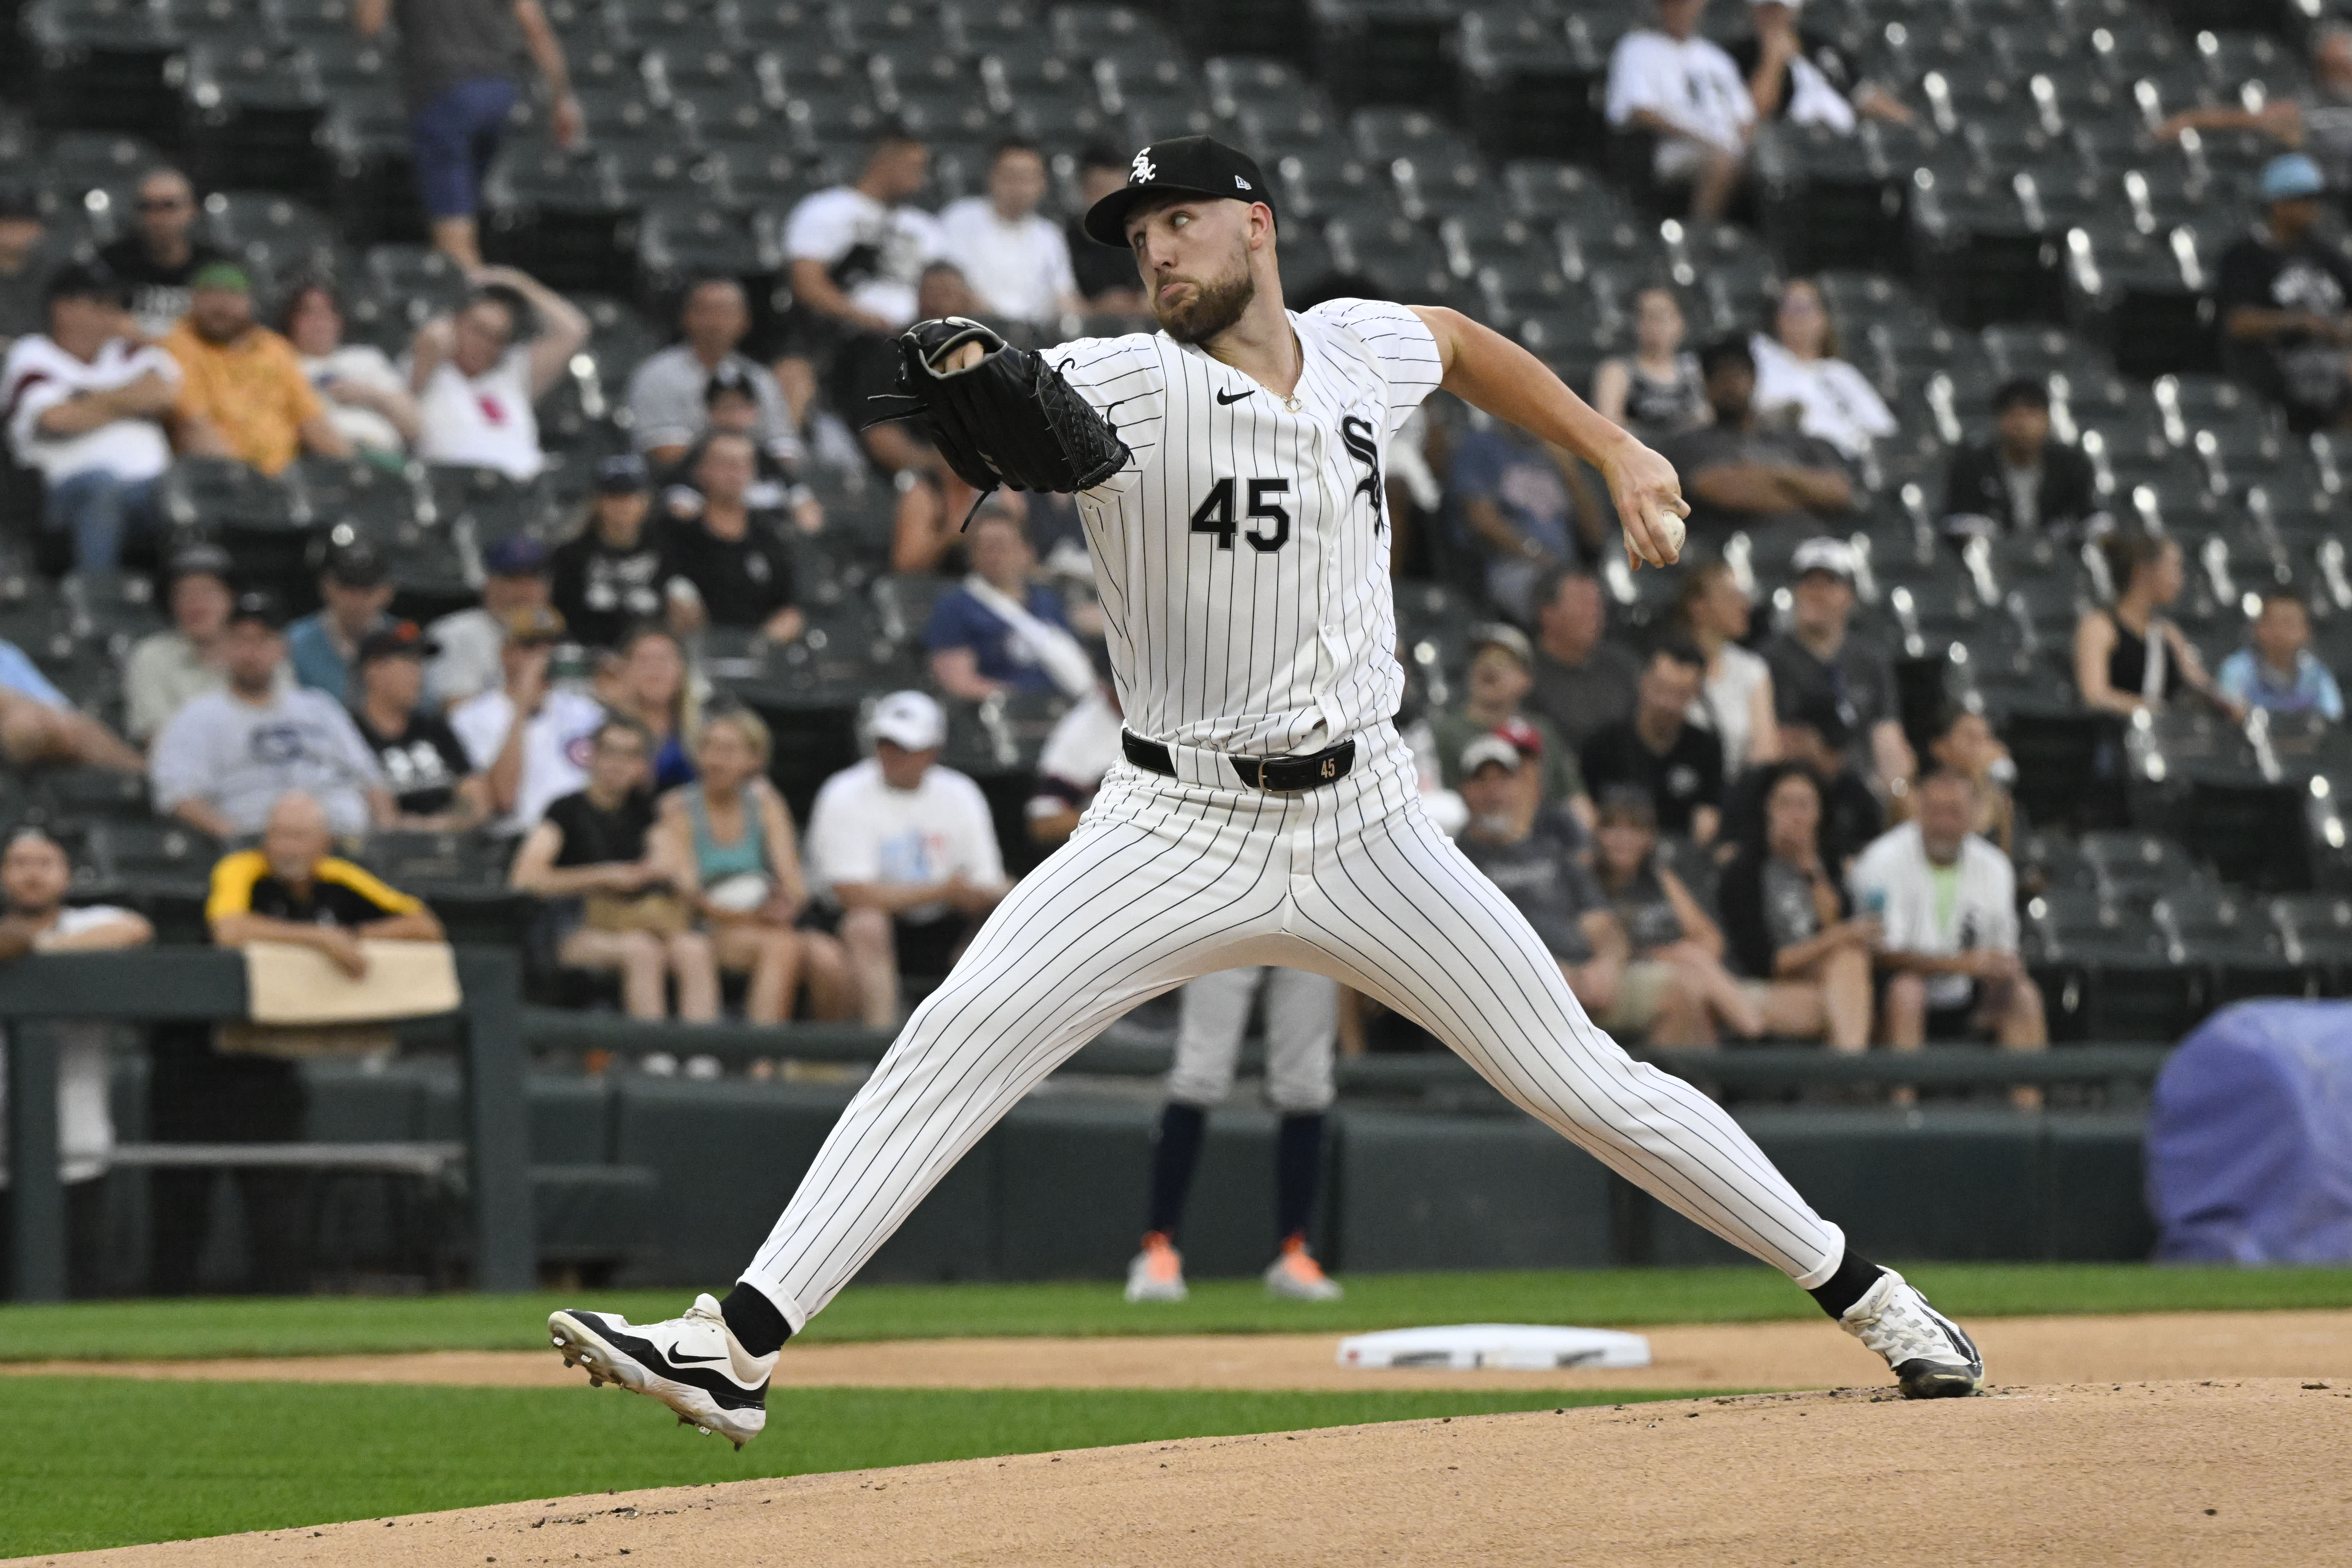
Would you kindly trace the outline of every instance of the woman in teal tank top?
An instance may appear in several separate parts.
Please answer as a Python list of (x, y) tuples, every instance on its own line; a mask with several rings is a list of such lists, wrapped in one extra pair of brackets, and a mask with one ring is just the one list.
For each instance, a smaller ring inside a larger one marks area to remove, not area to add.
[(693, 868), (696, 883), (695, 902), (723, 971), (750, 975), (745, 1017), (753, 1024), (786, 1021), (804, 984), (811, 1016), (824, 1019), (851, 1016), (857, 1007), (845, 952), (835, 938), (794, 927), (807, 902), (791, 812), (764, 775), (771, 746), (765, 724), (749, 710), (731, 707), (706, 714), (695, 751), (699, 777), (664, 797), (659, 826), (669, 863)]

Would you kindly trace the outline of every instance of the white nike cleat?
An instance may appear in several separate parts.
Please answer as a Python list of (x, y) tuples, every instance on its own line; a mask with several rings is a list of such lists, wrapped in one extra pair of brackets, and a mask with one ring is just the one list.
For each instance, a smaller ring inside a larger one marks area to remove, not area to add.
[(1982, 1357), (1966, 1332), (1931, 1306), (1924, 1296), (1893, 1269), (1885, 1269), (1876, 1283), (1839, 1319), (1840, 1325), (1888, 1362), (1906, 1398), (1963, 1397), (1979, 1392), (1984, 1384)]
[(1189, 1292), (1182, 1273), (1181, 1255), (1165, 1236), (1156, 1232), (1146, 1235), (1141, 1250), (1131, 1261), (1124, 1297), (1129, 1303), (1184, 1301)]
[(616, 1316), (579, 1310), (559, 1310), (547, 1321), (551, 1340), (568, 1366), (585, 1365), (593, 1387), (612, 1383), (658, 1400), (676, 1413), (680, 1423), (729, 1437), (738, 1449), (764, 1429), (764, 1399), (776, 1352), (755, 1358), (744, 1350), (726, 1325), (718, 1300), (705, 1292), (681, 1318), (635, 1326)]

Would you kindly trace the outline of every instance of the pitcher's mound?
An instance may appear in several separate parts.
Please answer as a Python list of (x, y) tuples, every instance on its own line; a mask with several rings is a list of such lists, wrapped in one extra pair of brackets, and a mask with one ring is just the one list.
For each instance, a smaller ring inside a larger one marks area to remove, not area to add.
[(123, 1550), (48, 1561), (177, 1568), (592, 1563), (672, 1565), (1132, 1564), (1604, 1563), (1615, 1568), (1671, 1564), (2251, 1563), (2276, 1566), (2336, 1560), (2352, 1533), (2352, 1489), (2341, 1463), (2352, 1428), (2352, 1389), (2289, 1380), (2009, 1387), (1980, 1398), (1913, 1405), (1877, 1391), (1758, 1395), (1218, 1438), (559, 1500)]

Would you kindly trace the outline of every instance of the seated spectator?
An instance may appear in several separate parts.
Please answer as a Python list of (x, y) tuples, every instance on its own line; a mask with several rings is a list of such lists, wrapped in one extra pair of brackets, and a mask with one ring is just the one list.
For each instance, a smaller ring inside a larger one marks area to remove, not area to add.
[(2345, 703), (2336, 677), (2310, 649), (2310, 609), (2299, 595), (2284, 589), (2266, 593), (2250, 632), (2250, 646), (2237, 649), (2224, 658), (2216, 675), (2219, 692), (2248, 711), (2257, 708), (2282, 714), (2315, 713), (2332, 723), (2343, 721)]
[(658, 1021), (670, 1016), (669, 982), (677, 981), (677, 1017), (690, 1022), (713, 1022), (719, 1016), (719, 988), (710, 939), (692, 927), (692, 910), (679, 884), (684, 868), (664, 860), (651, 837), (656, 816), (647, 784), (650, 740), (632, 720), (611, 716), (601, 722), (592, 739), (583, 789), (553, 800), (516, 852), (509, 885), (545, 901), (553, 956), (564, 967), (621, 974), (625, 1012), (634, 1020)]
[(1646, 131), (1656, 137), (1651, 174), (1660, 186), (1691, 189), (1689, 215), (1699, 219), (1720, 219), (1745, 177), (1756, 110), (1742, 73), (1723, 48), (1696, 31), (1706, 0), (1655, 0), (1656, 26), (1632, 29), (1620, 38), (1612, 54), (1606, 90), (1606, 119), (1614, 131)]
[(1089, 312), (1145, 315), (1148, 310), (1134, 255), (1123, 247), (1105, 245), (1086, 233), (1082, 216), (1105, 196), (1126, 185), (1130, 158), (1124, 151), (1096, 143), (1082, 150), (1079, 160), (1080, 202), (1064, 226), (1076, 289)]
[(2237, 722), (2244, 719), (2246, 704), (2219, 689), (2206, 671), (2200, 656), (2176, 624), (2158, 613), (2176, 601), (2185, 586), (2180, 546), (2171, 538), (2136, 532), (2109, 535), (2101, 544), (2115, 593), (2112, 606), (2085, 608), (2077, 623), (2074, 653), (2078, 689), (2085, 707), (2128, 716), (2141, 710), (2158, 711), (2187, 691), (2199, 695)]
[[(952, 473), (914, 421), (893, 421), (860, 428), (856, 437), (867, 459), (888, 476), (913, 475), (921, 484), (902, 493), (901, 530), (907, 526), (904, 509), (913, 500), (951, 488)], [(894, 336), (861, 331), (842, 342), (834, 358), (827, 384), (828, 395), (835, 410), (853, 411), (869, 408), (871, 397), (895, 392), (901, 362)], [(982, 306), (961, 272), (950, 261), (934, 260), (923, 266), (916, 281), (915, 320), (977, 315)], [(943, 524), (951, 528), (962, 514)]]
[(922, 634), (933, 679), (950, 696), (976, 700), (1006, 691), (1044, 692), (1059, 689), (1074, 697), (1083, 696), (1097, 684), (1091, 663), (1070, 629), (1060, 595), (1034, 576), (1034, 560), (1020, 521), (1000, 510), (975, 518), (970, 535), (971, 575), (938, 600)]
[[(544, 467), (534, 406), (563, 375), (591, 334), (588, 319), (559, 295), (514, 268), (482, 268), (472, 276), (477, 291), (455, 314), (428, 321), (417, 331), (410, 353), (409, 383), (419, 406), (420, 430), (415, 454), (428, 464), (488, 468), (521, 482), (536, 478)], [(528, 343), (518, 342), (520, 308), (526, 306), (536, 319), (539, 331)]]
[(366, 634), (355, 652), (357, 679), (352, 718), (361, 736), (376, 757), (398, 815), (394, 826), (406, 829), (458, 832), (477, 826), (490, 816), (490, 793), (487, 779), (475, 768), (463, 744), (441, 715), (421, 710), (425, 663), (436, 650), (413, 622), (389, 622)]
[[(111, 1054), (106, 1024), (70, 1020), (56, 1025), (57, 1131), (59, 1173), (65, 1188), (69, 1293), (91, 1295), (97, 1287), (105, 1232), (102, 1182), (116, 1142), (111, 1103)], [(0, 920), (0, 963), (12, 963), (30, 954), (125, 950), (148, 945), (155, 935), (148, 920), (134, 911), (108, 905), (67, 906), (63, 900), (73, 886), (73, 869), (64, 847), (39, 827), (21, 827), (10, 834), (0, 856), (0, 891), (7, 905)], [(5, 1110), (6, 1044), (0, 1038), (0, 1112)], [(5, 1159), (5, 1117), (0, 1117), (0, 1162)], [(6, 1215), (5, 1198), (0, 1198), (0, 1215)]]
[(943, 253), (959, 266), (988, 315), (1055, 331), (1061, 317), (1084, 309), (1072, 268), (1070, 247), (1060, 228), (1036, 211), (1048, 188), (1045, 155), (1034, 143), (1015, 138), (999, 142), (992, 156), (986, 194), (952, 202), (938, 215)]
[(2284, 406), (2290, 429), (2299, 435), (2342, 423), (2352, 405), (2347, 395), (2352, 378), (2352, 267), (2315, 228), (2324, 213), (2326, 182), (2317, 165), (2305, 154), (2290, 153), (2272, 159), (2261, 173), (2260, 195), (2267, 209), (2264, 220), (2221, 254), (2215, 288), (2225, 361), (2233, 374)]
[(1621, 785), (1599, 802), (1593, 874), (1626, 933), (1630, 953), (1625, 989), (1656, 995), (1647, 1041), (1656, 1047), (1715, 1045), (1725, 1028), (1744, 1040), (1761, 1036), (1795, 998), (1776, 997), (1777, 987), (1744, 985), (1723, 966), (1725, 942), (1720, 929), (1676, 874), (1657, 862), (1658, 833), (1654, 810), (1646, 794)]
[(47, 325), (47, 291), (48, 277), (60, 259), (47, 244), (47, 229), (36, 195), (30, 189), (12, 184), (0, 186), (0, 359), (4, 359), (17, 338), (41, 333)]
[[(1843, 875), (1854, 855), (1880, 834), (1888, 814), (1853, 760), (1851, 735), (1833, 700), (1826, 693), (1813, 693), (1801, 701), (1796, 711), (1778, 724), (1781, 759), (1803, 768), (1816, 784), (1820, 799), (1820, 844), (1823, 859)], [(1743, 788), (1741, 798), (1747, 829), (1761, 832), (1762, 797)], [(1768, 775), (1753, 772), (1745, 778), (1761, 784)]]
[(1706, 658), (1705, 684), (1687, 716), (1691, 722), (1714, 733), (1722, 746), (1727, 784), (1747, 769), (1777, 760), (1780, 754), (1771, 668), (1762, 658), (1744, 646), (1752, 623), (1750, 600), (1728, 564), (1717, 558), (1686, 565), (1677, 596), (1673, 624)]
[(1853, 486), (1835, 448), (1812, 437), (1771, 429), (1758, 418), (1752, 401), (1757, 384), (1756, 359), (1747, 342), (1729, 338), (1711, 343), (1699, 353), (1713, 421), (1664, 442), (1661, 450), (1683, 478), (1685, 498), (1693, 505), (1687, 526), (1692, 538), (1717, 547), (1732, 532), (1738, 530), (1809, 529), (1843, 518), (1853, 503)]
[[(1952, 703), (1937, 715), (1928, 742), (1927, 765), (1963, 776), (1973, 784), (1978, 815), (1969, 828), (2006, 855), (2013, 854), (2017, 815), (2011, 786), (2017, 776), (2014, 763), (1983, 715)], [(1890, 827), (1912, 820), (1916, 788), (1891, 799), (1885, 818)]]
[(278, 475), (305, 450), (332, 458), (350, 457), (351, 444), (327, 414), (290, 342), (256, 320), (250, 281), (243, 268), (227, 260), (205, 264), (190, 280), (190, 311), (162, 341), (181, 369), (182, 384), (174, 411), (180, 450), (192, 455), (236, 459), (267, 475)]
[(1034, 791), (1025, 807), (1029, 835), (1034, 843), (1050, 849), (1069, 840), (1109, 771), (1122, 757), (1123, 710), (1108, 666), (1107, 647), (1101, 643), (1090, 644), (1097, 678), (1095, 691), (1080, 700), (1056, 721), (1038, 756)]
[(1605, 637), (1605, 605), (1598, 578), (1580, 569), (1561, 569), (1537, 595), (1537, 636), (1529, 707), (1548, 720), (1570, 749), (1579, 751), (1595, 731), (1631, 714), (1643, 664), (1631, 649)]
[(331, 286), (315, 281), (297, 288), (284, 310), (283, 333), (295, 349), (302, 371), (322, 401), (328, 417), (357, 454), (397, 465), (420, 434), (420, 413), (404, 378), (381, 348), (345, 341), (345, 320)]
[(1634, 353), (1603, 360), (1594, 374), (1592, 405), (1610, 419), (1653, 443), (1707, 420), (1710, 411), (1696, 355), (1685, 348), (1685, 320), (1675, 290), (1663, 285), (1643, 289), (1634, 299)]
[(151, 746), (148, 767), (155, 809), (221, 839), (260, 832), (274, 802), (290, 791), (303, 791), (325, 810), (337, 836), (356, 837), (396, 815), (375, 759), (341, 704), (322, 693), (291, 687), (279, 673), (286, 659), (282, 614), (271, 595), (250, 591), (236, 599), (222, 642), (226, 688), (192, 698), (163, 725)]
[(680, 870), (680, 880), (708, 934), (720, 969), (750, 977), (744, 1016), (754, 1025), (790, 1020), (801, 988), (807, 987), (810, 1015), (832, 1020), (855, 1016), (861, 1010), (857, 987), (842, 943), (825, 932), (796, 929), (808, 902), (791, 812), (765, 774), (771, 742), (765, 723), (748, 709), (731, 705), (709, 714), (697, 742), (697, 779), (663, 797), (656, 831), (661, 860)]
[(1592, 807), (1575, 755), (1548, 718), (1522, 708), (1533, 687), (1533, 651), (1527, 637), (1505, 623), (1490, 623), (1473, 628), (1465, 700), (1459, 708), (1426, 715), (1427, 746), (1414, 743), (1414, 751), (1433, 753), (1443, 786), (1458, 791), (1461, 784), (1460, 759), (1471, 741), (1517, 721), (1528, 727), (1528, 750), (1538, 761), (1541, 800), (1546, 804), (1570, 806), (1582, 828), (1591, 828)]
[(2308, 34), (2310, 85), (2301, 92), (2284, 90), (2289, 84), (2282, 81), (2253, 108), (2245, 102), (2202, 104), (2171, 114), (2153, 129), (2157, 140), (2178, 142), (2185, 132), (2250, 131), (2269, 136), (2283, 146), (2309, 155), (2320, 169), (2329, 190), (2338, 193), (2352, 191), (2352, 29), (2336, 20), (2313, 26)]
[(598, 466), (585, 527), (571, 541), (557, 548), (551, 558), (551, 603), (563, 616), (571, 634), (593, 648), (613, 648), (631, 626), (663, 616), (668, 574), (660, 525), (651, 519), (648, 477), (645, 460), (632, 453), (604, 458)]
[[(332, 853), (336, 826), (318, 798), (288, 790), (267, 799), (260, 847), (228, 854), (214, 867), (205, 913), (214, 943), (234, 949), (259, 941), (314, 947), (347, 974), (363, 975), (368, 965), (362, 941), (440, 941), (442, 929), (425, 906)], [(296, 1062), (280, 1058), (219, 1051), (210, 1024), (157, 1026), (152, 1034), (150, 1098), (151, 1136), (163, 1143), (292, 1142), (304, 1137), (306, 1092)], [(310, 1173), (264, 1168), (234, 1173), (251, 1264), (244, 1289), (291, 1293), (308, 1289), (319, 1185)], [(157, 1171), (149, 1181), (153, 1247), (152, 1289), (169, 1295), (194, 1291), (218, 1184), (218, 1173), (200, 1169)], [(290, 696), (324, 702), (315, 693), (297, 692)]]
[(697, 730), (697, 696), (684, 652), (676, 636), (656, 622), (635, 626), (623, 639), (600, 684), (598, 695), (611, 712), (631, 719), (645, 730), (652, 745), (649, 765), (650, 786), (657, 795), (691, 781), (697, 775), (688, 737)]
[(55, 272), (47, 282), (48, 331), (16, 338), (0, 372), (0, 407), (16, 462), (42, 473), (46, 487), (43, 525), (71, 539), (75, 567), (87, 573), (115, 569), (127, 534), (152, 532), (157, 525), (154, 483), (173, 461), (165, 425), (179, 396), (182, 376), (173, 356), (125, 334), (119, 281), (96, 269), (69, 264)]
[(485, 775), (498, 829), (502, 832), (525, 833), (541, 820), (550, 802), (584, 787), (591, 739), (606, 714), (599, 702), (580, 692), (550, 685), (549, 671), (552, 650), (564, 636), (563, 621), (556, 611), (543, 605), (509, 612), (501, 656), (502, 686), (461, 701), (449, 711), (449, 725), (464, 746), (472, 769)]
[(752, 324), (741, 283), (731, 278), (703, 278), (689, 284), (680, 306), (679, 325), (682, 341), (647, 358), (631, 375), (626, 393), (633, 444), (650, 467), (665, 469), (678, 463), (708, 426), (708, 390), (723, 370), (753, 398), (751, 434), (763, 455), (789, 468), (801, 463), (803, 450), (789, 408), (772, 373), (739, 351)]
[(1770, 333), (1756, 333), (1749, 342), (1758, 378), (1751, 397), (1757, 412), (1769, 420), (1790, 420), (1805, 435), (1826, 442), (1850, 459), (1861, 458), (1874, 441), (1895, 434), (1899, 426), (1866, 376), (1839, 355), (1838, 335), (1817, 284), (1799, 278), (1782, 285)]
[(2093, 467), (2083, 452), (2052, 438), (2049, 397), (2044, 383), (2030, 376), (2003, 383), (1992, 395), (1996, 435), (1955, 450), (1948, 471), (1943, 527), (1956, 535), (2049, 532), (2069, 536), (2105, 510), (2096, 494)]
[[(1472, 742), (1459, 759), (1468, 822), (1455, 840), (1457, 847), (1519, 910), (1553, 957), (1577, 999), (1596, 1021), (1624, 1017), (1623, 1028), (1650, 1026), (1662, 1004), (1687, 1008), (1686, 994), (1652, 985), (1629, 997), (1623, 987), (1630, 948), (1624, 930), (1600, 887), (1566, 843), (1537, 829), (1538, 794), (1520, 752), (1503, 736), (1483, 736)], [(1693, 1027), (1685, 1017), (1669, 1026), (1680, 1032)]]
[(1725, 870), (1717, 890), (1723, 928), (1738, 971), (1780, 991), (1772, 1032), (1800, 1037), (1820, 1035), (1834, 1051), (1861, 1051), (1868, 1047), (1872, 1019), (1872, 955), (1881, 935), (1877, 920), (1856, 917), (1843, 879), (1820, 853), (1820, 788), (1802, 765), (1787, 762), (1766, 768), (1757, 782), (1762, 826), (1758, 837), (1743, 844)]
[(1586, 786), (1596, 795), (1615, 786), (1631, 786), (1652, 801), (1659, 828), (1705, 845), (1713, 841), (1720, 826), (1725, 774), (1721, 740), (1689, 721), (1688, 712), (1703, 689), (1706, 659), (1689, 641), (1675, 637), (1655, 647), (1641, 676), (1633, 714), (1599, 731), (1587, 740), (1580, 754)]
[(856, 181), (814, 193), (794, 206), (786, 223), (783, 244), (794, 299), (842, 331), (893, 334), (917, 319), (916, 290), (921, 269), (946, 254), (937, 218), (910, 205), (928, 179), (929, 153), (923, 141), (894, 126), (875, 136)]
[(394, 595), (389, 563), (373, 545), (362, 539), (330, 547), (318, 583), (323, 607), (290, 624), (286, 634), (289, 657), (298, 684), (342, 701), (352, 700), (352, 662), (362, 639), (389, 623), (388, 607)]
[[(132, 742), (144, 746), (185, 702), (197, 696), (224, 689), (227, 683), (225, 666), (227, 626), (236, 597), (232, 586), (233, 563), (227, 552), (216, 544), (196, 544), (179, 551), (168, 562), (164, 589), (172, 627), (148, 635), (132, 647), (125, 664), (126, 732)], [(281, 664), (275, 674), (279, 687), (293, 687), (292, 668)]]
[(667, 568), (671, 574), (667, 588), (672, 624), (688, 634), (708, 626), (756, 630), (770, 641), (789, 642), (799, 636), (804, 621), (795, 603), (792, 547), (782, 531), (786, 525), (779, 513), (753, 509), (750, 495), (756, 475), (754, 448), (743, 437), (720, 433), (705, 443), (691, 489), (674, 487), (664, 496), (670, 518), (667, 531)]
[(184, 174), (165, 165), (144, 172), (136, 185), (132, 231), (99, 250), (98, 259), (104, 270), (129, 290), (128, 306), (138, 334), (151, 341), (162, 340), (191, 309), (193, 279), (206, 265), (229, 259), (226, 252), (193, 234), (199, 211), (193, 187)]
[(1533, 592), (1548, 569), (1596, 558), (1604, 548), (1604, 510), (1584, 475), (1580, 461), (1501, 421), (1477, 418), (1454, 442), (1447, 493), (1456, 508), (1456, 532), (1462, 548), (1483, 559), (1487, 597), (1507, 614), (1523, 622), (1534, 618)]
[(1821, 126), (1842, 135), (1854, 132), (1858, 114), (1897, 123), (1912, 123), (1912, 112), (1887, 90), (1864, 77), (1860, 62), (1828, 34), (1800, 28), (1797, 20), (1803, 0), (1747, 0), (1755, 30), (1727, 46), (1727, 52), (1747, 82), (1759, 122), (1782, 121), (1794, 125)]
[(144, 760), (99, 721), (79, 711), (19, 647), (0, 638), (0, 755), (19, 771), (43, 765), (83, 765), (131, 773), (143, 772)]
[(1771, 669), (1776, 704), (1784, 720), (1800, 712), (1833, 709), (1848, 736), (1852, 762), (1882, 795), (1891, 795), (1914, 773), (1916, 763), (1902, 727), (1898, 697), (1891, 658), (1875, 643), (1849, 632), (1859, 566), (1852, 546), (1834, 538), (1817, 538), (1802, 543), (1793, 554), (1792, 616), (1789, 629), (1766, 640), (1759, 650)]
[(883, 698), (872, 719), (875, 755), (827, 780), (815, 799), (806, 837), (810, 879), (823, 903), (817, 911), (818, 927), (835, 921), (857, 985), (864, 1022), (874, 1028), (893, 1028), (898, 1021), (901, 974), (944, 975), (981, 922), (1009, 889), (988, 804), (976, 783), (936, 763), (946, 735), (946, 716), (936, 702), (920, 692), (900, 691)]
[(760, 405), (753, 388), (735, 366), (723, 365), (704, 384), (705, 428), (676, 465), (660, 478), (666, 486), (681, 484), (692, 489), (695, 473), (710, 441), (723, 435), (739, 436), (754, 443), (755, 477), (744, 494), (745, 504), (753, 510), (788, 513), (793, 524), (805, 533), (820, 532), (825, 515), (813, 490), (759, 441)]
[(1868, 847), (1856, 862), (1850, 879), (1861, 906), (1880, 912), (1884, 933), (1875, 962), (1890, 973), (1884, 1002), (1884, 1038), (1895, 1049), (1916, 1049), (1932, 1039), (1989, 1038), (2009, 1049), (2039, 1049), (2048, 1045), (2042, 994), (2019, 957), (2015, 875), (2008, 856), (1969, 829), (1979, 810), (1972, 782), (1961, 773), (1937, 768), (1918, 784), (1916, 821), (1893, 828)]
[(517, 533), (498, 542), (481, 552), (485, 577), (479, 605), (439, 618), (428, 628), (430, 640), (442, 651), (427, 668), (428, 698), (436, 706), (448, 706), (497, 688), (503, 680), (503, 658), (509, 623), (517, 612), (549, 608), (552, 594), (548, 552), (537, 538)]

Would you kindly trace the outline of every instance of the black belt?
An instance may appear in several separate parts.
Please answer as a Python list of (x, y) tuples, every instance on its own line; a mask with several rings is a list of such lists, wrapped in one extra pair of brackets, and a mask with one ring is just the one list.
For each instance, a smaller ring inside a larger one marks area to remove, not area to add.
[[(1262, 759), (1231, 756), (1226, 758), (1244, 785), (1265, 793), (1282, 795), (1301, 793), (1332, 784), (1348, 774), (1355, 759), (1356, 742), (1351, 739), (1310, 755)], [(1122, 731), (1122, 749), (1128, 761), (1139, 768), (1171, 778), (1178, 776), (1168, 747)]]

